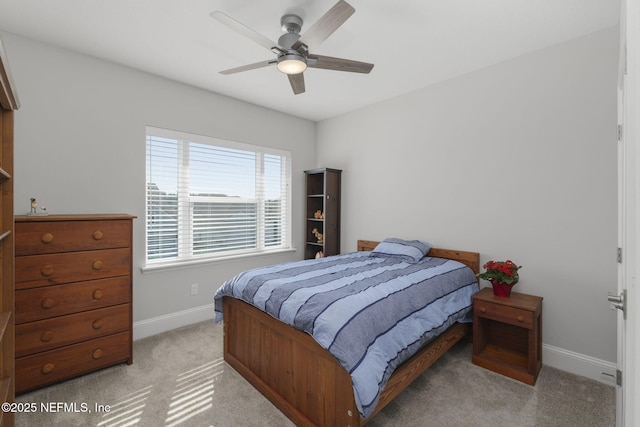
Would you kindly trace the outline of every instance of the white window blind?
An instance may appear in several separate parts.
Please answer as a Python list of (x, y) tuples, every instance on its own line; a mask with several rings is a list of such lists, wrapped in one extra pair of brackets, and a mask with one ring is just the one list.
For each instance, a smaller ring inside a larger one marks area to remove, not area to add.
[(146, 211), (147, 251), (147, 264), (187, 261), (233, 255), (252, 254), (272, 250), (290, 248), (290, 156), (287, 152), (212, 138), (148, 127), (146, 141), (146, 181), (147, 203)]

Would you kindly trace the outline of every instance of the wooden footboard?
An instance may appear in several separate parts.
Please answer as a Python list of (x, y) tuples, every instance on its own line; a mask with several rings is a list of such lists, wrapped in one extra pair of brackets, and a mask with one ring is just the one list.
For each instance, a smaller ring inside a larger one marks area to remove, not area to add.
[(327, 351), (323, 349), (308, 335), (277, 320), (244, 302), (225, 296), (224, 301), (224, 359), (298, 426), (349, 426), (359, 425), (358, 412), (355, 404), (350, 376)]
[[(245, 302), (229, 297), (224, 297), (224, 359), (298, 426), (363, 426), (369, 419), (361, 419), (354, 400), (351, 378), (330, 353), (321, 347), (308, 335), (275, 319)], [(382, 393), (380, 400), (370, 419), (393, 399), (425, 370), (467, 333), (469, 325), (456, 323), (397, 369), (391, 377)]]
[[(323, 348), (310, 336), (278, 320), (242, 301), (224, 296), (224, 359), (298, 426), (363, 426), (470, 330), (470, 325), (457, 323), (425, 346), (414, 356), (399, 367), (390, 378), (372, 415), (366, 419), (361, 419), (354, 400), (352, 383), (349, 375), (329, 352)], [(475, 273), (479, 262), (479, 254), (470, 252), (450, 251), (454, 255), (459, 254), (475, 263)], [(369, 245), (376, 242), (358, 241), (365, 242)]]

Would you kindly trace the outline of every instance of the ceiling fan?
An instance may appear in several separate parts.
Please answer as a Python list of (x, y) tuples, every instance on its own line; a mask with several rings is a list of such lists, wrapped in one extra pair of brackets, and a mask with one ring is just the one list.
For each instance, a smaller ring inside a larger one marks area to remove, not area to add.
[(311, 54), (309, 48), (315, 48), (335, 32), (356, 10), (344, 0), (340, 0), (301, 36), (300, 32), (304, 21), (296, 14), (287, 14), (281, 17), (281, 27), (286, 33), (281, 36), (276, 43), (220, 11), (211, 12), (210, 16), (257, 43), (274, 53), (277, 58), (220, 71), (221, 74), (231, 74), (269, 66), (276, 65), (278, 70), (287, 75), (294, 94), (305, 93), (304, 72), (308, 67), (312, 68), (361, 73), (369, 73), (374, 64), (333, 57)]

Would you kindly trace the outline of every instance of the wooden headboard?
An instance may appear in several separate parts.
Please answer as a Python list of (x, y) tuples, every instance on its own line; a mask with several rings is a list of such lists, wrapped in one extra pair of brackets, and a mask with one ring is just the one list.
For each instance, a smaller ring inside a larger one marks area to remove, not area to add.
[[(431, 248), (428, 254), (430, 256), (458, 261), (470, 267), (476, 274), (479, 273), (480, 266), (479, 253), (475, 252), (463, 251), (446, 249), (436, 248)], [(374, 249), (379, 242), (366, 240), (357, 240), (357, 251), (370, 251)]]

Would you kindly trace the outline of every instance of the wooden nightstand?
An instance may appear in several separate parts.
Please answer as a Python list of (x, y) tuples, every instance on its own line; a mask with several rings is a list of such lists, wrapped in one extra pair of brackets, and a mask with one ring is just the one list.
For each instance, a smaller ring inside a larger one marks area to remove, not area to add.
[(473, 350), (472, 363), (534, 386), (542, 364), (542, 298), (535, 296), (512, 292), (510, 297), (504, 298), (494, 296), (491, 288), (483, 288), (473, 296), (474, 317), (473, 324)]

